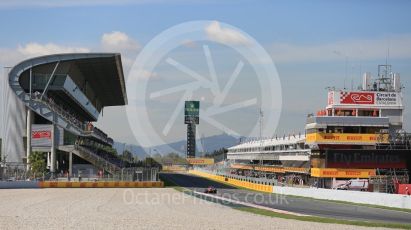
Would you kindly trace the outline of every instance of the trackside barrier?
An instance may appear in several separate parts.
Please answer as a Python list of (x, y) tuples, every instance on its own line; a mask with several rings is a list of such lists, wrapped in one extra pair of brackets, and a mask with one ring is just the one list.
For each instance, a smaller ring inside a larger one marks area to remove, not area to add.
[(341, 201), (365, 204), (377, 205), (400, 208), (411, 209), (411, 196), (407, 195), (392, 194), (371, 192), (352, 191), (342, 190), (325, 189), (315, 188), (303, 188), (289, 187), (273, 186), (274, 191), (279, 194), (300, 196), (304, 197), (308, 197), (318, 199)]
[(286, 195), (292, 195), (326, 200), (330, 200), (350, 202), (354, 203), (367, 204), (391, 207), (409, 209), (411, 209), (411, 195), (390, 194), (384, 193), (379, 193), (355, 191), (339, 190), (315, 188), (304, 188), (288, 187), (264, 185), (239, 180), (195, 170), (189, 170), (189, 173), (202, 177), (213, 180), (226, 183), (237, 186), (259, 191), (275, 193)]
[(39, 182), (39, 187), (42, 188), (159, 188), (164, 187), (164, 183), (162, 181), (158, 181), (154, 182), (150, 181), (135, 182), (121, 181), (98, 182), (58, 182), (48, 181), (46, 182)]
[(84, 182), (77, 182), (47, 181), (43, 182), (29, 181), (7, 182), (0, 181), (0, 189), (22, 189), (27, 188), (25, 189), (48, 188), (160, 188), (164, 187), (164, 182), (160, 181), (143, 181), (139, 182), (123, 181), (116, 181), (94, 182), (90, 181)]
[(30, 189), (39, 188), (38, 182), (34, 181), (0, 181), (0, 189)]
[(195, 170), (189, 170), (189, 173), (202, 177), (213, 180), (230, 184), (236, 186), (245, 188), (257, 191), (273, 193), (273, 186), (260, 184), (249, 182), (247, 181), (243, 181), (222, 176), (212, 174), (199, 171)]

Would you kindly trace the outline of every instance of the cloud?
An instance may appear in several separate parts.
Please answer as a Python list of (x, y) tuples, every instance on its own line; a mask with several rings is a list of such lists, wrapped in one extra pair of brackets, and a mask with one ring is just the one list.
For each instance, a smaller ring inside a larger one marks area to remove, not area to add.
[(25, 59), (24, 55), (17, 51), (17, 49), (4, 48), (0, 48), (0, 65), (3, 66), (11, 67), (18, 63), (19, 61), (23, 61)]
[(390, 48), (390, 58), (399, 58), (397, 59), (411, 58), (411, 35), (406, 34), (404, 35), (397, 35), (386, 38), (349, 40), (341, 41), (316, 45), (302, 45), (286, 43), (275, 43), (267, 47), (273, 59), (277, 62), (303, 62), (307, 61), (310, 62), (327, 61), (340, 60), (346, 57), (351, 60), (367, 60), (384, 59), (387, 55), (387, 49)]
[(158, 77), (158, 73), (156, 72), (152, 72), (145, 70), (144, 71), (143, 69), (142, 74), (141, 76), (137, 76), (139, 77), (147, 79), (151, 78), (155, 78)]
[(195, 41), (187, 39), (187, 40), (182, 41), (182, 45), (185, 47), (190, 48), (196, 48), (198, 45)]
[(226, 44), (239, 45), (246, 45), (250, 43), (250, 42), (244, 35), (237, 31), (229, 28), (222, 28), (219, 22), (218, 21), (214, 21), (205, 28), (205, 32), (208, 38), (214, 41)]
[(89, 52), (91, 51), (87, 48), (81, 47), (74, 47), (62, 46), (51, 43), (44, 44), (34, 43), (33, 42), (27, 44), (23, 46), (19, 45), (17, 49), (17, 51), (21, 53), (23, 55), (28, 57), (35, 56), (46, 55), (58, 53), (82, 53)]
[(23, 45), (19, 45), (14, 48), (8, 48), (0, 47), (0, 65), (7, 66), (13, 66), (19, 62), (32, 57), (52, 54), (61, 53), (75, 53), (79, 52), (82, 53), (86, 52), (90, 52), (89, 48), (82, 47), (78, 47), (66, 46), (50, 43), (43, 44), (34, 42), (31, 42)]
[(118, 52), (125, 51), (134, 51), (140, 49), (140, 47), (139, 43), (135, 40), (131, 38), (126, 34), (122, 32), (118, 31), (114, 31), (112, 32), (103, 34), (101, 40), (101, 45), (103, 50), (114, 51)]
[(103, 50), (105, 52), (116, 52), (121, 53), (122, 57), (123, 68), (126, 74), (133, 64), (138, 52), (141, 47), (138, 41), (132, 38), (124, 32), (117, 31), (113, 31), (108, 33), (104, 33), (101, 38), (100, 47), (99, 49)]
[(138, 52), (141, 47), (139, 43), (134, 39), (127, 35), (126, 33), (118, 31), (113, 31), (108, 33), (104, 33), (101, 37), (100, 49), (105, 52), (116, 53), (121, 53), (123, 65), (124, 72), (127, 73), (130, 69), (133, 64)]
[[(97, 52), (121, 52), (124, 71), (127, 72), (132, 65), (140, 47), (139, 43), (125, 33), (118, 31), (112, 31), (114, 32), (104, 33), (100, 39), (100, 45), (94, 47), (72, 46), (64, 45), (53, 43), (48, 43), (30, 42), (25, 44), (21, 44), (14, 48), (0, 47), (0, 65), (7, 66), (13, 66), (19, 62), (31, 57), (62, 53), (74, 53)], [(146, 76), (152, 77), (153, 74), (146, 74)]]

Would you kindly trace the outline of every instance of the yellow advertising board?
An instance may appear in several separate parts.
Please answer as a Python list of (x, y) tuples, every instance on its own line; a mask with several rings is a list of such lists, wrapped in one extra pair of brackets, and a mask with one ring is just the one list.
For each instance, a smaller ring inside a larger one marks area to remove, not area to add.
[(212, 158), (186, 158), (187, 162), (192, 165), (209, 165), (214, 164), (214, 159)]
[(254, 169), (254, 170), (259, 171), (270, 172), (279, 173), (283, 173), (285, 172), (284, 168), (280, 167), (270, 167), (260, 166), (256, 166)]
[(313, 177), (326, 178), (368, 178), (371, 176), (375, 176), (376, 174), (376, 170), (374, 169), (346, 169), (326, 168), (311, 168), (311, 176)]
[(236, 164), (232, 164), (231, 167), (232, 168), (236, 169), (240, 169), (253, 170), (253, 167), (249, 165)]
[(164, 166), (162, 167), (162, 171), (168, 172), (167, 171), (171, 172), (186, 171), (186, 167), (182, 166), (174, 165), (170, 165), (172, 166)]
[(388, 143), (389, 139), (389, 138), (388, 134), (357, 134), (347, 133), (343, 134), (339, 133), (312, 133), (306, 135), (306, 143), (352, 143), (367, 144), (384, 143)]
[(273, 186), (269, 185), (254, 183), (248, 181), (244, 181), (236, 179), (212, 174), (200, 171), (193, 170), (189, 170), (189, 173), (216, 181), (217, 181), (245, 188), (252, 190), (265, 192), (272, 193), (273, 191)]

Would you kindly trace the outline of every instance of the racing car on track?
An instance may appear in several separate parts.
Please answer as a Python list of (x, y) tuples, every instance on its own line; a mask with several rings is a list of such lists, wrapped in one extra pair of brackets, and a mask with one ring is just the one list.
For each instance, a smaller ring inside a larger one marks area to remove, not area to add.
[(204, 193), (209, 193), (216, 194), (217, 193), (217, 189), (213, 188), (215, 187), (210, 186), (209, 187), (205, 189)]

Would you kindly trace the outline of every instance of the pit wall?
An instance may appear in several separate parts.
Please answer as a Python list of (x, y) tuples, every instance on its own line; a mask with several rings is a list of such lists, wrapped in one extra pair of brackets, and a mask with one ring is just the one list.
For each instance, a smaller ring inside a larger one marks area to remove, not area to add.
[(21, 181), (16, 182), (0, 182), (0, 189), (20, 189), (24, 188), (28, 189), (43, 188), (160, 188), (164, 187), (164, 183), (161, 181), (154, 181), (156, 182), (149, 181), (135, 182), (121, 181), (99, 182), (61, 182), (51, 181), (43, 182)]
[(189, 173), (202, 177), (213, 180), (230, 184), (236, 186), (258, 191), (297, 196), (326, 200), (330, 200), (348, 202), (363, 204), (375, 205), (407, 209), (411, 209), (411, 196), (409, 195), (393, 194), (370, 192), (339, 190), (315, 188), (304, 188), (288, 187), (265, 185), (229, 178), (202, 171), (194, 170), (189, 170)]
[(246, 181), (239, 180), (213, 174), (195, 170), (189, 170), (189, 173), (195, 175), (202, 177), (220, 182), (226, 183), (231, 185), (240, 187), (252, 190), (263, 192), (267, 192), (272, 193), (273, 191), (273, 186), (260, 184), (253, 183)]
[(377, 205), (391, 207), (400, 208), (411, 209), (411, 196), (407, 195), (394, 194), (367, 192), (354, 191), (338, 190), (327, 189), (313, 188), (301, 188), (289, 187), (273, 186), (273, 191), (280, 194), (300, 196), (304, 197), (308, 197), (318, 199), (341, 201), (365, 204)]

